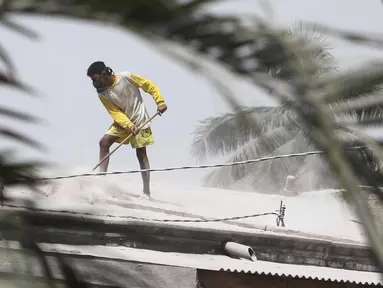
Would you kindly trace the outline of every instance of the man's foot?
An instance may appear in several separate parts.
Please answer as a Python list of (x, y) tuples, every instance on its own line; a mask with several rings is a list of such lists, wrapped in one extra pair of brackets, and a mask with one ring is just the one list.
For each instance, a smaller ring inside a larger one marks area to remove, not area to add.
[(151, 198), (150, 194), (144, 193), (140, 195), (139, 198), (143, 199), (150, 200)]

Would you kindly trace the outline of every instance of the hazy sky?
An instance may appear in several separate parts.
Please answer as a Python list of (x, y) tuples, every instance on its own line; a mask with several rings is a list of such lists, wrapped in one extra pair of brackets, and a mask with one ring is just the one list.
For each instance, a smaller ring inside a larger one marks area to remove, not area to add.
[[(0, 29), (1, 44), (6, 48), (13, 59), (18, 70), (18, 75), (25, 81), (37, 89), (42, 98), (34, 98), (20, 92), (2, 88), (0, 92), (3, 96), (2, 103), (35, 114), (46, 120), (47, 124), (43, 126), (28, 125), (12, 122), (12, 127), (44, 142), (48, 150), (46, 154), (37, 154), (29, 150), (23, 150), (23, 157), (36, 157), (56, 163), (55, 169), (50, 173), (58, 173), (56, 169), (89, 171), (98, 161), (98, 142), (112, 121), (97, 97), (91, 83), (86, 76), (86, 69), (94, 60), (103, 60), (116, 71), (131, 71), (151, 79), (159, 86), (170, 109), (164, 116), (155, 120), (153, 126), (156, 144), (149, 148), (149, 155), (152, 167), (196, 164), (190, 155), (191, 134), (200, 120), (227, 111), (226, 105), (209, 84), (202, 78), (189, 71), (127, 31), (96, 24), (44, 18), (18, 17), (13, 18), (20, 23), (39, 33), (41, 37), (40, 41), (32, 41), (23, 36), (3, 28)], [(299, 20), (308, 20), (352, 30), (381, 32), (383, 28), (383, 7), (379, 0), (363, 1), (338, 0), (331, 3), (321, 0), (271, 0), (276, 13), (276, 21), (282, 24), (290, 25)], [(380, 55), (375, 51), (364, 48), (356, 48), (342, 42), (330, 40), (329, 44), (333, 47), (332, 54), (336, 56), (343, 69)], [(235, 79), (230, 82), (244, 105), (267, 105), (271, 103), (267, 97), (247, 84), (237, 83)], [(218, 13), (261, 13), (258, 2), (253, 0), (234, 0), (211, 8)], [(112, 158), (111, 170), (137, 169), (138, 165), (133, 151), (130, 146), (120, 149)], [(152, 176), (154, 180), (170, 180), (196, 182), (199, 177), (208, 171), (159, 173)], [(148, 94), (144, 96), (151, 115), (155, 110), (154, 102)], [(10, 144), (2, 142), (2, 146)]]

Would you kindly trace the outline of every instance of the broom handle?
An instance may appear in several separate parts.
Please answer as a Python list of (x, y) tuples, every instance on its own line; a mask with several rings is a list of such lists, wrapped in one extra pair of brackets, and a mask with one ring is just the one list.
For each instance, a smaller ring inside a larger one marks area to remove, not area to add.
[[(95, 170), (107, 159), (118, 149), (127, 141), (133, 136), (133, 133), (130, 133), (122, 142), (107, 155), (91, 170), (93, 171)], [(140, 130), (141, 130), (143, 126), (144, 126), (153, 120), (156, 116), (160, 115), (160, 113), (158, 112), (155, 114), (144, 123), (139, 129)]]

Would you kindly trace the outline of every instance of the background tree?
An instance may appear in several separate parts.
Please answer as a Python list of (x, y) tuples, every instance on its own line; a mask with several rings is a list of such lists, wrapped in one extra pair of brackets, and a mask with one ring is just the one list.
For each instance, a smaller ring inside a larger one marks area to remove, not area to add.
[[(302, 124), (294, 111), (294, 105), (299, 105), (298, 101), (286, 101), (277, 106), (261, 107), (248, 107), (240, 106), (233, 112), (215, 117), (211, 117), (201, 121), (195, 131), (191, 152), (198, 160), (203, 161), (210, 156), (226, 156), (228, 163), (286, 154), (299, 153), (316, 150), (303, 130)], [(205, 185), (217, 187), (252, 190), (262, 193), (281, 193), (287, 176), (292, 175), (297, 178), (295, 190), (300, 191), (308, 191), (339, 187), (337, 181), (331, 177), (332, 172), (323, 160), (321, 155), (309, 155), (309, 156), (278, 159), (270, 161), (257, 163), (223, 167), (212, 171), (204, 179)], [(310, 46), (316, 47), (309, 51), (316, 62), (321, 63), (317, 70), (313, 70), (311, 77), (325, 77), (337, 72), (335, 60), (329, 52), (325, 36), (311, 28), (305, 29), (302, 23), (298, 23), (287, 32), (300, 38), (308, 50)], [(383, 114), (380, 105), (370, 109), (355, 109), (346, 114), (342, 113), (336, 116), (338, 128), (343, 130), (342, 139), (345, 148), (359, 145), (354, 129), (346, 126), (344, 122), (359, 123), (364, 127), (380, 125)], [(268, 55), (269, 51), (259, 50), (261, 60), (258, 70), (268, 73), (274, 77), (288, 82), (295, 81), (287, 63), (288, 59), (279, 62)], [(371, 95), (381, 95), (381, 89), (377, 86), (372, 86), (363, 91), (349, 91), (342, 97), (341, 101), (348, 101)], [(381, 171), (375, 158), (369, 158), (369, 164), (376, 173), (376, 177), (380, 177)], [(258, 120), (262, 129), (247, 124), (253, 116)], [(352, 152), (364, 155), (367, 151), (361, 150)]]

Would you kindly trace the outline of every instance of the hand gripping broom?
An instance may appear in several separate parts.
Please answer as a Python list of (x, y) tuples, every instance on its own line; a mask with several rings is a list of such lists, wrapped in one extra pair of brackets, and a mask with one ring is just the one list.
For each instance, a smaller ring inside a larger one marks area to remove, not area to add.
[[(91, 170), (94, 171), (107, 159), (118, 149), (133, 136), (133, 133), (130, 133), (122, 142), (107, 155)], [(146, 125), (153, 120), (156, 116), (160, 115), (160, 112), (158, 112), (155, 114), (144, 123), (143, 124), (139, 129), (140, 130)]]

